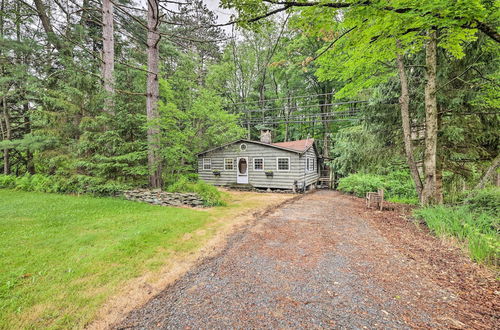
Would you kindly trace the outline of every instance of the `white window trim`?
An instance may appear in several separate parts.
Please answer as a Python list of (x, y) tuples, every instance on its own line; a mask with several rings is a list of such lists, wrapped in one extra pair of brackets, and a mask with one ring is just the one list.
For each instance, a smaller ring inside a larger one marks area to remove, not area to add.
[(240, 146), (240, 151), (247, 151), (247, 147), (248, 148), (247, 144), (243, 143), (241, 143)]
[[(232, 158), (224, 158), (224, 170), (227, 171), (233, 171), (235, 170), (234, 159)], [(226, 160), (231, 160), (232, 168), (233, 169), (229, 169), (226, 167), (227, 163), (226, 165)]]
[[(276, 157), (276, 171), (283, 172), (289, 172), (291, 168), (291, 166), (290, 157)], [(285, 170), (279, 169), (279, 159), (288, 159), (288, 170)]]
[[(203, 158), (203, 170), (209, 170), (213, 169), (211, 167), (211, 158)], [(207, 169), (206, 165), (210, 166)]]
[[(263, 157), (256, 157), (258, 158), (253, 158), (253, 170), (256, 171), (264, 171), (265, 169), (265, 161)], [(255, 166), (255, 160), (257, 159), (261, 159), (262, 161), (262, 169), (256, 169)]]

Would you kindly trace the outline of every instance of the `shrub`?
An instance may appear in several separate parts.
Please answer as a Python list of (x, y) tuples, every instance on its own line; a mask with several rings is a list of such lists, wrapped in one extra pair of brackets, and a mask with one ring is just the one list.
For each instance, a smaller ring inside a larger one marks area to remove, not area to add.
[(206, 206), (222, 206), (226, 203), (223, 201), (221, 192), (217, 188), (202, 181), (195, 181), (197, 182), (190, 181), (187, 177), (183, 176), (178, 180), (167, 188), (167, 192), (193, 192), (198, 194), (201, 198)]
[(493, 216), (500, 214), (500, 187), (493, 187), (487, 189), (479, 190), (472, 193), (470, 197), (465, 198), (464, 202), (465, 202), (469, 209), (474, 212), (484, 212), (489, 214)]
[(367, 192), (372, 192), (385, 187), (381, 176), (368, 174), (353, 174), (339, 180), (338, 190), (348, 193), (353, 194), (359, 197), (364, 197)]
[(0, 188), (14, 188), (15, 186), (16, 178), (15, 176), (7, 175), (0, 175)]
[(36, 174), (37, 175), (25, 175), (20, 177), (0, 175), (0, 188), (13, 188), (18, 190), (55, 193), (91, 194), (97, 196), (106, 196), (115, 195), (120, 191), (128, 189), (129, 186), (118, 183), (81, 175), (77, 175), (69, 177), (55, 176), (48, 176)]
[(340, 179), (338, 190), (347, 193), (353, 194), (359, 197), (365, 197), (367, 192), (375, 192), (379, 189), (384, 189), (385, 193), (385, 197), (389, 200), (396, 202), (410, 202), (410, 204), (418, 204), (418, 198), (413, 181), (408, 173), (404, 171), (396, 171), (384, 176), (380, 175), (357, 173), (359, 174), (352, 174), (344, 178)]
[(499, 218), (483, 212), (472, 212), (470, 208), (466, 206), (455, 207), (437, 206), (418, 209), (413, 214), (418, 218), (424, 220), (431, 231), (438, 236), (446, 236), (455, 237), (467, 247), (472, 259), (498, 266), (498, 262), (500, 258), (500, 241), (498, 233), (499, 225)]

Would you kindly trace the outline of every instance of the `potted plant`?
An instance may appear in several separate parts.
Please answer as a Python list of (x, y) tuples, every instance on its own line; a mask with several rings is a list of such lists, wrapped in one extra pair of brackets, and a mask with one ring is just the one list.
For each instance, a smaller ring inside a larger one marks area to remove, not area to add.
[(265, 175), (268, 177), (273, 177), (273, 171), (269, 170), (267, 170), (266, 172), (265, 170)]
[(213, 174), (216, 176), (220, 176), (221, 172), (218, 170), (213, 170)]

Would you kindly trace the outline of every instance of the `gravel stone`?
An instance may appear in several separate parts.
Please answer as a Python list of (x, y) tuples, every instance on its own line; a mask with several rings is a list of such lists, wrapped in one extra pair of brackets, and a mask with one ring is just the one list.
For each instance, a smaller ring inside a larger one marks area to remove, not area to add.
[(376, 328), (444, 328), (458, 325), (456, 306), (460, 299), (446, 288), (440, 286), (415, 266), (415, 261), (408, 258), (392, 245), (379, 231), (350, 209), (353, 202), (335, 192), (322, 190), (311, 193), (268, 214), (232, 236), (226, 247), (218, 256), (208, 259), (140, 308), (133, 311), (115, 328), (157, 329), (202, 328), (224, 329), (231, 328), (344, 328), (353, 329)]

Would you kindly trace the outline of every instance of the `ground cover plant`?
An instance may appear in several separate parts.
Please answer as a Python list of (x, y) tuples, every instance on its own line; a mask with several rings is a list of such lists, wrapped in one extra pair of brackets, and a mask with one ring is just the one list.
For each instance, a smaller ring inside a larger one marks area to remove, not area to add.
[(365, 197), (367, 192), (375, 192), (379, 189), (384, 189), (386, 199), (392, 202), (396, 202), (410, 204), (418, 204), (418, 198), (412, 181), (408, 173), (403, 171), (396, 171), (385, 175), (358, 173), (349, 175), (339, 180), (338, 190), (347, 193), (352, 194), (358, 197)]
[(439, 236), (455, 237), (460, 243), (466, 247), (472, 259), (498, 267), (500, 260), (500, 188), (496, 187), (474, 192), (467, 198), (463, 204), (451, 206), (438, 206), (422, 208), (415, 211), (415, 216), (420, 219), (423, 219), (432, 232)]
[(0, 188), (8, 188), (25, 191), (45, 192), (54, 193), (83, 194), (88, 194), (98, 196), (111, 196), (119, 194), (122, 191), (130, 188), (130, 185), (89, 176), (81, 175), (75, 175), (67, 177), (63, 176), (53, 176), (38, 174), (32, 175), (26, 174), (22, 176), (6, 175), (0, 175)]
[(203, 181), (199, 180), (189, 180), (189, 178), (182, 176), (174, 183), (170, 185), (167, 189), (168, 192), (192, 192), (196, 193), (201, 197), (204, 202), (205, 206), (224, 206), (223, 194), (214, 186), (208, 184)]
[[(227, 207), (198, 210), (156, 206), (113, 198), (97, 198), (89, 196), (74, 196), (0, 189), (0, 328), (46, 327), (61, 328), (83, 327), (93, 316), (104, 301), (115, 293), (123, 283), (148, 271), (155, 271), (171, 256), (191, 252), (199, 246), (216, 231), (205, 229), (215, 221), (227, 217), (233, 219), (236, 213), (261, 205), (254, 200), (243, 200), (228, 203)], [(203, 227), (207, 233), (186, 241), (181, 237)]]

